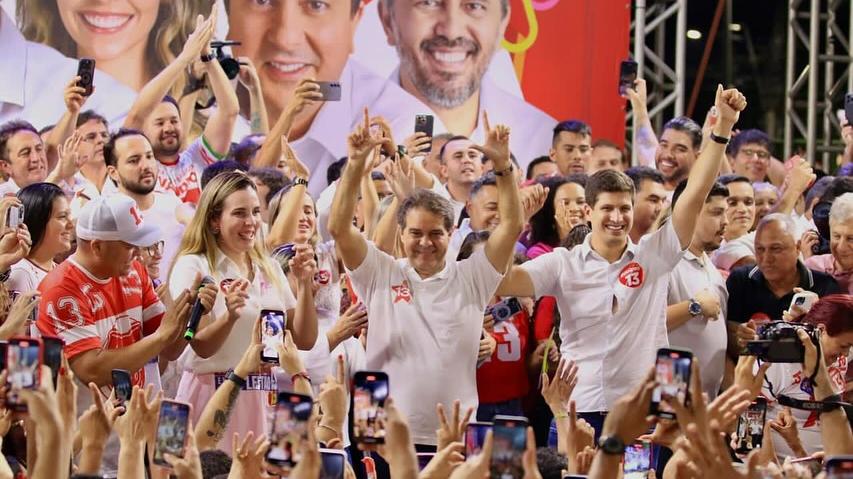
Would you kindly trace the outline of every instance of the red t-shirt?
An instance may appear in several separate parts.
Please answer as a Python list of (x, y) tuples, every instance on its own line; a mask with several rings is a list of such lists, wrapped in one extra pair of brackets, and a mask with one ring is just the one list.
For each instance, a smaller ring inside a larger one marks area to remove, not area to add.
[[(64, 352), (69, 359), (92, 349), (119, 349), (135, 343), (156, 331), (165, 312), (165, 307), (154, 290), (145, 267), (135, 260), (128, 275), (105, 280), (97, 279), (70, 258), (51, 271), (38, 287), (41, 296), (37, 326), (42, 335), (61, 337), (65, 343)], [(131, 372), (133, 384), (142, 386), (146, 384), (145, 374), (142, 370)]]
[(522, 398), (527, 394), (529, 387), (527, 365), (529, 353), (528, 349), (530, 330), (529, 316), (525, 310), (513, 316), (510, 320), (495, 323), (492, 335), (497, 341), (496, 349), (488, 360), (477, 369), (477, 377), (479, 403), (493, 403)]

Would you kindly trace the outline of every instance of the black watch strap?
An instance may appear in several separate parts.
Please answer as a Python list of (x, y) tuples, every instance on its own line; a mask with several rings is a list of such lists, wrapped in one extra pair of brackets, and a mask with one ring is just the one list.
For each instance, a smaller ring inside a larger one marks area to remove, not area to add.
[(237, 385), (239, 389), (245, 388), (247, 383), (245, 378), (242, 378), (239, 376), (232, 370), (228, 374), (226, 378), (227, 380), (231, 381)]
[(602, 435), (599, 439), (598, 443), (599, 447), (605, 454), (612, 455), (623, 455), (625, 451), (625, 443), (617, 436), (606, 436)]
[(207, 63), (217, 57), (212, 53), (208, 54), (202, 54), (200, 58), (203, 63)]
[(850, 405), (843, 401), (843, 398), (839, 393), (825, 398), (821, 401), (807, 400), (797, 399), (786, 395), (780, 394), (776, 398), (780, 405), (786, 406), (791, 408), (810, 411), (814, 411), (820, 413), (830, 412), (836, 409), (849, 406)]
[(726, 145), (730, 142), (730, 138), (723, 137), (716, 135), (712, 132), (710, 134), (710, 140), (720, 144)]

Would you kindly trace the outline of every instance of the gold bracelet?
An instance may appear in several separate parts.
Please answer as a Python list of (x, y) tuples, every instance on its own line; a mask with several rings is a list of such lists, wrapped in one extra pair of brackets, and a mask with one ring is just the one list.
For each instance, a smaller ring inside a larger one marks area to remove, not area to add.
[(567, 413), (565, 412), (561, 412), (554, 415), (555, 419), (564, 419), (569, 417)]

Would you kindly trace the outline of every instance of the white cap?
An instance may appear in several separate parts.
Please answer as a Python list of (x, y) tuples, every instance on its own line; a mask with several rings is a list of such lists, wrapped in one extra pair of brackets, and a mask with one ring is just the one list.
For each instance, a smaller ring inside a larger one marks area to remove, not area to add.
[(86, 203), (81, 210), (77, 220), (76, 231), (77, 237), (85, 240), (122, 241), (138, 247), (146, 247), (154, 244), (162, 239), (161, 229), (154, 223), (146, 223), (134, 200), (126, 195), (117, 193), (111, 195), (98, 197)]

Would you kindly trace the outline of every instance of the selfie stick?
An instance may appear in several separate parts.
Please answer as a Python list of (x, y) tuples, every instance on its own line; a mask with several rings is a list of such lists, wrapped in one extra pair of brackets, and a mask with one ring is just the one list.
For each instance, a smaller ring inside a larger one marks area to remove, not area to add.
[[(200, 322), (201, 316), (206, 312), (201, 300), (197, 297), (191, 311), (186, 331), (183, 338), (188, 341), (193, 339)], [(198, 290), (199, 291), (207, 284), (215, 284), (215, 280), (209, 276), (204, 276), (199, 285)]]

